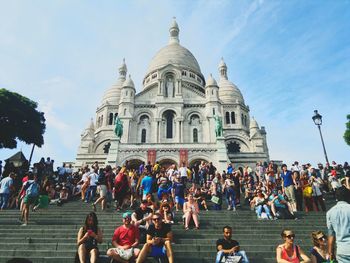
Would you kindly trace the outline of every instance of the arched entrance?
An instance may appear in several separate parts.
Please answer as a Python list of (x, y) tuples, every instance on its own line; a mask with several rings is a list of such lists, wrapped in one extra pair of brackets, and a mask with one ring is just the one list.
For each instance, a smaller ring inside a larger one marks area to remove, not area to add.
[(131, 169), (135, 169), (137, 171), (140, 165), (141, 165), (143, 161), (138, 159), (130, 159), (129, 161), (128, 159), (129, 164), (129, 168)]
[(163, 160), (159, 160), (159, 163), (161, 167), (166, 169), (170, 167), (171, 165), (175, 164), (176, 166), (178, 165), (177, 162), (171, 159), (161, 159)]
[(204, 159), (200, 158), (196, 158), (198, 159), (194, 159), (190, 161), (189, 166), (189, 167), (193, 167), (195, 164), (199, 164), (203, 161), (206, 163), (208, 163), (208, 161)]

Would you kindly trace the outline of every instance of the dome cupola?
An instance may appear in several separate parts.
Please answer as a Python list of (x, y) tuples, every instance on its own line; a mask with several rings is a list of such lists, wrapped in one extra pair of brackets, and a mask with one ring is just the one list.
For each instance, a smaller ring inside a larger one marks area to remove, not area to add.
[(187, 49), (180, 44), (179, 35), (180, 30), (175, 18), (174, 18), (170, 26), (169, 31), (169, 41), (167, 45), (159, 50), (152, 59), (150, 63), (145, 77), (143, 83), (145, 88), (154, 81), (157, 79), (153, 77), (156, 72), (160, 71), (170, 64), (175, 67), (180, 71), (188, 71), (188, 75), (194, 76), (193, 80), (201, 79), (200, 83), (202, 84), (205, 83), (200, 67), (196, 59), (192, 53)]
[(219, 96), (221, 100), (224, 104), (233, 104), (240, 103), (244, 104), (244, 100), (242, 95), (238, 87), (228, 80), (227, 73), (227, 68), (226, 64), (222, 58), (219, 65), (219, 71), (220, 75), (219, 84)]
[(118, 78), (115, 84), (112, 85), (104, 94), (101, 104), (105, 104), (108, 103), (112, 105), (118, 105), (120, 100), (121, 93), (121, 89), (124, 82), (126, 78), (127, 71), (127, 67), (125, 63), (125, 59), (123, 59), (123, 61), (120, 67), (118, 68), (119, 74)]

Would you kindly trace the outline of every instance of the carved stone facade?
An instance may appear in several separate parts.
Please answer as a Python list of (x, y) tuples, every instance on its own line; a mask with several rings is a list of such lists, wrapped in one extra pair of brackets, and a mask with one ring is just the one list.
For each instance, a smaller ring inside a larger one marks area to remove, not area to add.
[[(143, 81), (143, 90), (137, 94), (133, 81), (127, 75), (127, 68), (125, 62), (120, 66), (118, 79), (114, 85), (105, 92), (101, 104), (96, 111), (96, 119), (83, 131), (75, 165), (91, 164), (95, 161), (106, 164), (121, 164), (127, 160), (136, 166), (141, 162), (147, 162), (151, 157), (163, 164), (175, 163), (179, 165), (180, 160), (185, 160), (189, 166), (198, 161), (212, 161), (220, 171), (225, 169), (227, 162), (233, 162), (236, 166), (251, 165), (258, 161), (268, 161), (269, 157), (264, 126), (260, 128), (255, 120), (250, 118), (249, 107), (245, 103), (240, 90), (227, 78), (227, 66), (222, 59), (219, 65), (219, 83), (211, 75), (205, 81), (197, 61), (190, 51), (179, 44), (179, 27), (174, 19), (170, 29), (170, 42), (158, 52), (152, 60), (147, 73)], [(124, 134), (119, 141), (114, 133), (114, 122), (116, 115), (123, 121)], [(218, 138), (215, 134), (215, 123), (214, 116), (221, 116), (223, 121), (223, 136)]]

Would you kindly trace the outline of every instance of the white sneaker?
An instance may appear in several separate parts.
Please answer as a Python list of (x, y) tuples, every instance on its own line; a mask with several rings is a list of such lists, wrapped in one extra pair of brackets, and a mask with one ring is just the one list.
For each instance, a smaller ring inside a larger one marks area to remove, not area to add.
[(24, 223), (20, 226), (27, 226), (27, 223)]

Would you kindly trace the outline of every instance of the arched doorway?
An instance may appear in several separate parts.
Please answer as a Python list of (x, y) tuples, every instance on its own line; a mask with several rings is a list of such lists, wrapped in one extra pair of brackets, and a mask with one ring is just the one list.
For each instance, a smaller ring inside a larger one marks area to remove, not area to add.
[(200, 158), (196, 158), (198, 159), (194, 159), (189, 162), (189, 167), (193, 167), (195, 164), (199, 164), (203, 161), (206, 163), (208, 163), (208, 161), (204, 159)]
[(161, 159), (163, 160), (159, 160), (159, 163), (161, 167), (166, 169), (170, 167), (171, 165), (176, 164), (174, 165), (178, 166), (177, 162), (171, 159)]
[(130, 159), (129, 161), (128, 159), (129, 164), (129, 168), (131, 169), (135, 169), (137, 171), (140, 165), (141, 165), (143, 161), (138, 159)]

